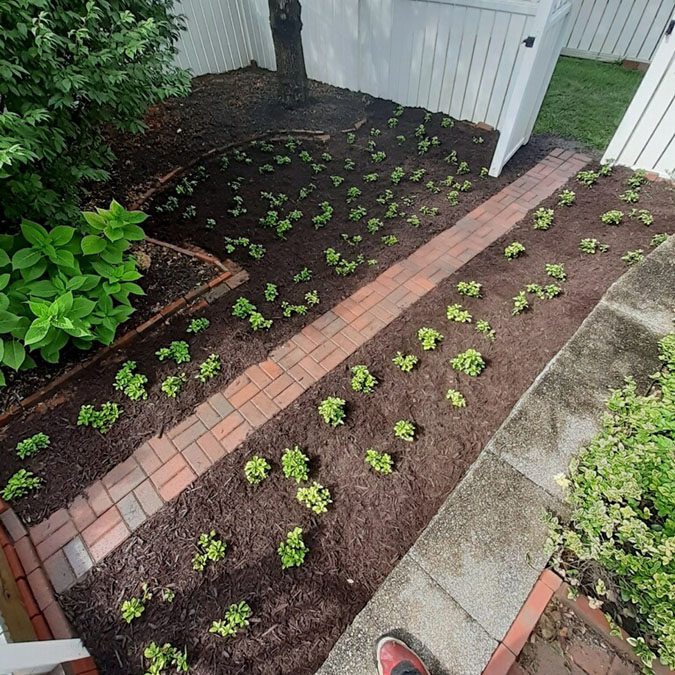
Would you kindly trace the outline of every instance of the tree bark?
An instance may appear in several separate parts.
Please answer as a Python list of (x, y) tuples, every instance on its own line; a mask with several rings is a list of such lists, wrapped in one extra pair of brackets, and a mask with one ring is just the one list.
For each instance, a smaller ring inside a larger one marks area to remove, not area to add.
[(306, 103), (308, 96), (308, 86), (301, 35), (302, 26), (301, 15), (301, 6), (299, 0), (268, 0), (270, 16), (270, 22), (274, 44), (277, 70), (278, 96), (284, 105), (291, 108), (300, 106)]

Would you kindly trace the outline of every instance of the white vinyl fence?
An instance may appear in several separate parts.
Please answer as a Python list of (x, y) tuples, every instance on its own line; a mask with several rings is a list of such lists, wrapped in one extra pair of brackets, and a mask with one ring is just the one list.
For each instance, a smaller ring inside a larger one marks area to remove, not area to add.
[(622, 165), (649, 170), (657, 173), (664, 177), (675, 179), (675, 9), (670, 18), (672, 22), (669, 34), (664, 35), (656, 51), (652, 62), (637, 92), (604, 155), (603, 161), (613, 161)]
[(562, 53), (567, 55), (611, 61), (632, 60), (647, 63), (651, 62), (657, 46), (672, 13), (675, 8), (675, 0), (574, 0), (572, 15), (566, 34), (564, 46)]

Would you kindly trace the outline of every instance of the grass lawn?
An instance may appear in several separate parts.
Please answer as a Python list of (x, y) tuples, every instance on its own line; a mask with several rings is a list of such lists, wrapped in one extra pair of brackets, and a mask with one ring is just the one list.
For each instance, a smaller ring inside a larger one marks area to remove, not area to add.
[(560, 57), (534, 129), (535, 134), (551, 134), (574, 139), (600, 151), (605, 149), (619, 124), (643, 76), (640, 72), (627, 70), (617, 64), (567, 57)]

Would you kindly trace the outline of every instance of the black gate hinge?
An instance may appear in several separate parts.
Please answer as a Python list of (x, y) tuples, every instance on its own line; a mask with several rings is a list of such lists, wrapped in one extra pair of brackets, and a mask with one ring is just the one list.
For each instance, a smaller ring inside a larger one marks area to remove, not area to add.
[(527, 36), (524, 41), (523, 39), (523, 44), (528, 48), (534, 47), (533, 46), (535, 41), (535, 37), (533, 36)]

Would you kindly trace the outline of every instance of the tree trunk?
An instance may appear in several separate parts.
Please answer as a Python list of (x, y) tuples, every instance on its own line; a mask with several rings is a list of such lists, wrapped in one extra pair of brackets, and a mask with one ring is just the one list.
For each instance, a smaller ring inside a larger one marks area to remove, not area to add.
[(268, 0), (270, 16), (270, 21), (275, 51), (277, 71), (278, 95), (284, 105), (292, 108), (305, 104), (308, 96), (308, 86), (301, 35), (302, 24), (301, 17), (301, 6), (299, 0)]

